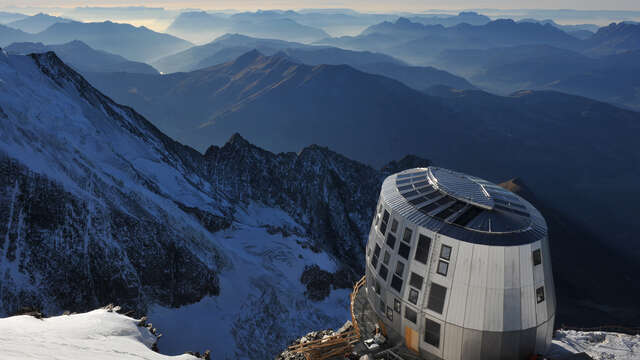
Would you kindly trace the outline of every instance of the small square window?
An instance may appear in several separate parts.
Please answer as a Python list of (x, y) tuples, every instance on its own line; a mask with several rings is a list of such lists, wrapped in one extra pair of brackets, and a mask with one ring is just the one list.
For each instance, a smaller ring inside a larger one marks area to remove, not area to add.
[(544, 287), (540, 287), (536, 289), (536, 293), (537, 303), (540, 303), (544, 301), (545, 300)]
[(383, 221), (380, 225), (379, 229), (383, 236), (386, 232), (387, 223)]
[(409, 244), (411, 243), (412, 231), (411, 229), (407, 228), (405, 228), (402, 240), (407, 243)]
[(393, 309), (391, 307), (387, 307), (386, 314), (387, 317), (389, 321), (393, 321)]
[(380, 246), (377, 244), (375, 244), (374, 255), (375, 257), (379, 257), (381, 250)]
[(381, 293), (381, 288), (379, 282), (376, 281), (375, 284), (375, 290), (376, 294), (380, 295)]
[(406, 319), (414, 323), (414, 324), (417, 323), (417, 312), (407, 306), (405, 306), (405, 319)]
[(417, 305), (419, 294), (419, 292), (414, 289), (410, 289), (408, 300), (410, 302), (415, 305)]
[(387, 280), (388, 270), (386, 266), (381, 264), (380, 266), (379, 273), (380, 277), (385, 281)]
[(542, 263), (541, 254), (541, 250), (539, 249), (537, 249), (533, 251), (533, 260), (534, 266), (540, 265)]
[(391, 232), (396, 233), (398, 226), (398, 221), (395, 219), (392, 220)]
[(409, 260), (410, 249), (411, 248), (407, 245), (401, 242), (399, 246), (398, 254), (405, 259)]
[(448, 272), (448, 268), (449, 264), (446, 262), (442, 260), (440, 260), (438, 264), (437, 271), (437, 273), (441, 275), (446, 277)]
[(441, 326), (440, 324), (429, 319), (425, 318), (425, 326), (424, 341), (429, 344), (439, 349), (440, 337)]
[(452, 249), (452, 248), (446, 245), (442, 245), (440, 255), (441, 258), (446, 260), (450, 260)]
[(397, 276), (393, 275), (395, 276), (392, 276), (391, 287), (394, 289), (399, 293), (401, 293), (402, 286), (403, 282), (403, 280)]
[(378, 257), (374, 255), (371, 259), (371, 265), (374, 269), (377, 268), (378, 261)]
[(413, 272), (411, 272), (410, 281), (410, 285), (413, 287), (417, 288), (418, 290), (422, 290), (422, 284), (424, 280), (425, 279), (421, 276)]
[(397, 264), (395, 271), (395, 274), (399, 276), (399, 277), (403, 277), (404, 269), (404, 265), (402, 262), (398, 261)]
[(391, 249), (395, 249), (394, 248), (396, 241), (396, 237), (390, 233), (387, 236), (386, 243)]
[(383, 263), (386, 265), (388, 265), (390, 260), (390, 253), (387, 251), (385, 251), (385, 254), (383, 259)]
[(398, 299), (394, 299), (394, 309), (396, 313), (400, 314), (401, 312), (401, 303)]

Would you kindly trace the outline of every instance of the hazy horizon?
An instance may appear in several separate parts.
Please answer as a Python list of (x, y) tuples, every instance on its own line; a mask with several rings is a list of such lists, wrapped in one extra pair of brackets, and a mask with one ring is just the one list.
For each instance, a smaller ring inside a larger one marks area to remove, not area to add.
[(423, 12), (431, 10), (445, 10), (456, 11), (468, 9), (513, 10), (562, 10), (566, 9), (582, 11), (640, 11), (640, 2), (636, 0), (622, 0), (602, 6), (602, 1), (596, 0), (542, 0), (536, 1), (534, 6), (531, 0), (486, 0), (480, 1), (458, 0), (442, 1), (399, 0), (392, 3), (380, 0), (353, 0), (349, 1), (331, 0), (327, 1), (309, 0), (275, 0), (271, 1), (257, 0), (246, 0), (241, 2), (229, 0), (224, 0), (215, 2), (200, 0), (174, 1), (154, 1), (98, 0), (87, 1), (67, 0), (1, 0), (0, 9), (11, 9), (16, 10), (33, 8), (46, 9), (84, 7), (139, 7), (164, 8), (168, 10), (176, 10), (192, 8), (211, 10), (234, 10), (245, 11), (249, 10), (290, 9), (321, 9), (342, 8), (360, 11), (383, 12), (396, 12), (400, 11), (417, 12)]

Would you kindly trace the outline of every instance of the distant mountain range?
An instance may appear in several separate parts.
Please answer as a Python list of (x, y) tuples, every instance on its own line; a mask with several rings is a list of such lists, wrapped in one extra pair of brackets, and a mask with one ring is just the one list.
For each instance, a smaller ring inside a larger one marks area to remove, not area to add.
[[(637, 150), (637, 134), (640, 129), (640, 114), (586, 98), (554, 92), (519, 92), (505, 98), (478, 91), (455, 91), (441, 86), (422, 93), (388, 78), (364, 73), (344, 65), (311, 66), (296, 64), (286, 57), (268, 57), (254, 51), (228, 63), (189, 73), (180, 73), (162, 76), (127, 74), (89, 74), (88, 79), (115, 100), (134, 107), (171, 136), (202, 151), (211, 143), (219, 144), (238, 130), (253, 142), (273, 151), (296, 151), (306, 144), (315, 143), (325, 145), (356, 159), (378, 165), (408, 153), (429, 157), (440, 164), (497, 180), (506, 178), (515, 173), (527, 178), (530, 185), (543, 200), (573, 218), (585, 222), (587, 227), (622, 247), (633, 249), (626, 240), (640, 229), (633, 216), (640, 201), (633, 185), (640, 180), (640, 154)], [(609, 199), (625, 193), (626, 201), (613, 203)], [(613, 234), (607, 232), (609, 225), (618, 230)]]
[(168, 28), (167, 32), (199, 42), (208, 42), (225, 33), (235, 33), (264, 38), (275, 38), (289, 41), (306, 42), (312, 42), (329, 36), (326, 32), (320, 29), (301, 24), (288, 17), (288, 13), (267, 11), (254, 13), (241, 13), (228, 16), (203, 12), (185, 12), (180, 14)]
[(43, 31), (36, 34), (32, 34), (8, 27), (0, 25), (0, 46), (6, 46), (15, 42), (41, 42), (45, 44), (61, 44), (76, 40), (80, 40), (95, 49), (107, 51), (124, 57), (131, 60), (147, 62), (185, 49), (193, 45), (186, 41), (167, 34), (158, 33), (143, 27), (137, 27), (127, 24), (121, 24), (107, 21), (99, 23), (83, 23), (79, 22), (55, 23)]
[(0, 24), (6, 24), (15, 21), (23, 19), (28, 17), (28, 15), (20, 14), (21, 13), (4, 12), (0, 11)]
[(384, 22), (368, 28), (360, 35), (353, 37), (345, 37), (325, 39), (317, 43), (352, 49), (376, 51), (391, 54), (409, 62), (417, 64), (426, 64), (441, 52), (450, 49), (481, 49), (528, 44), (545, 44), (565, 48), (576, 48), (580, 46), (580, 40), (553, 26), (527, 22), (517, 23), (512, 20), (496, 20), (483, 25), (460, 24), (452, 27), (445, 27), (441, 25), (425, 25), (411, 21), (406, 18), (401, 18), (394, 22)]
[(471, 25), (484, 25), (490, 22), (492, 20), (487, 16), (474, 12), (461, 12), (457, 15), (424, 15), (412, 16), (407, 18), (413, 22), (420, 23), (426, 25), (442, 25), (446, 27), (455, 26), (464, 23)]
[(6, 25), (23, 31), (29, 33), (38, 33), (45, 30), (52, 25), (56, 23), (67, 23), (74, 22), (73, 20), (61, 17), (53, 16), (46, 14), (42, 13), (38, 13), (38, 14), (14, 21), (7, 24)]
[(130, 61), (121, 56), (112, 54), (107, 52), (93, 49), (81, 41), (77, 40), (65, 44), (57, 45), (45, 45), (41, 43), (14, 43), (4, 49), (10, 54), (23, 55), (34, 53), (44, 53), (50, 51), (54, 52), (66, 63), (81, 73), (96, 72), (123, 72), (153, 74), (159, 74), (159, 72), (151, 66), (145, 63)]
[(362, 51), (356, 51), (344, 50), (336, 47), (314, 46), (280, 40), (251, 38), (243, 35), (233, 34), (227, 34), (206, 45), (192, 47), (182, 52), (162, 58), (152, 64), (164, 73), (181, 72), (187, 72), (205, 68), (234, 60), (243, 54), (252, 50), (257, 50), (263, 54), (270, 56), (276, 54), (290, 58), (294, 62), (310, 65), (338, 65), (345, 64), (369, 73), (382, 75), (401, 81), (407, 85), (419, 90), (423, 90), (435, 85), (443, 85), (460, 89), (470, 89), (475, 87), (464, 79), (446, 72), (430, 67), (417, 67), (407, 66), (401, 61), (387, 55)]
[(230, 15), (221, 13), (211, 13), (200, 11), (182, 12), (168, 28), (166, 32), (200, 43), (206, 43), (226, 33), (236, 33), (263, 38), (277, 38), (288, 41), (309, 42), (333, 35), (356, 34), (368, 26), (387, 20), (395, 20), (398, 16), (387, 14), (366, 14), (353, 11), (343, 11), (332, 9), (318, 11), (287, 11), (273, 10), (250, 12), (243, 12)]
[(490, 91), (506, 94), (523, 89), (540, 89), (555, 90), (585, 96), (635, 109), (640, 111), (640, 77), (638, 76), (640, 67), (640, 50), (634, 50), (597, 58), (588, 57), (578, 52), (542, 45), (525, 45), (516, 47), (498, 48), (483, 50), (453, 50), (445, 51), (433, 61), (435, 65), (453, 73), (462, 75), (468, 78), (475, 84)]

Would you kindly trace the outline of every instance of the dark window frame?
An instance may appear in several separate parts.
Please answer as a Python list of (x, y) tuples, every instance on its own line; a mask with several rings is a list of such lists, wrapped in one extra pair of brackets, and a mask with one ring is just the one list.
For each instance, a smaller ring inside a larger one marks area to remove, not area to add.
[(541, 249), (535, 249), (534, 251), (533, 249), (532, 255), (533, 265), (535, 266), (540, 265), (542, 264), (542, 260)]
[[(390, 285), (392, 289), (394, 289), (397, 293), (401, 294), (402, 292), (402, 287), (404, 282), (402, 278), (399, 277), (394, 274), (395, 275), (392, 275), (391, 285)], [(395, 287), (399, 284), (399, 288)]]
[(441, 347), (440, 346), (441, 331), (442, 327), (440, 323), (434, 321), (427, 318), (425, 318), (424, 332), (424, 336), (423, 340), (428, 344), (437, 348)]
[(544, 285), (540, 287), (536, 288), (536, 298), (537, 304), (539, 304), (545, 301)]
[[(446, 277), (448, 273), (448, 269), (449, 263), (443, 260), (439, 260), (437, 267), (437, 273), (445, 277)], [(445, 266), (444, 274), (442, 271), (441, 273), (441, 264)]]
[(431, 238), (423, 234), (419, 234), (418, 243), (416, 247), (416, 251), (414, 255), (414, 260), (415, 260), (425, 265), (429, 264), (428, 263), (429, 254), (432, 240)]
[(419, 293), (420, 292), (412, 288), (410, 288), (407, 300), (414, 305), (417, 305), (418, 303)]
[(401, 301), (396, 298), (394, 298), (394, 309), (396, 313), (400, 314), (401, 312)]
[(417, 312), (409, 307), (410, 306), (405, 306), (404, 313), (404, 318), (410, 321), (415, 324), (417, 324)]
[(420, 292), (422, 289), (422, 285), (424, 281), (424, 277), (419, 275), (414, 272), (411, 272), (409, 282), (411, 286), (419, 290)]
[(397, 241), (397, 238), (390, 232), (389, 232), (386, 237), (386, 239), (385, 243), (392, 249), (394, 249)]
[[(440, 254), (440, 258), (445, 260), (450, 261), (452, 252), (452, 247), (448, 246), (449, 245), (442, 244)], [(448, 256), (444, 257), (444, 252), (445, 248), (448, 249)]]
[(411, 247), (406, 244), (402, 242), (401, 241), (398, 250), (398, 255), (408, 261), (410, 257)]
[[(405, 264), (402, 262), (398, 260), (396, 264), (396, 268), (395, 269), (394, 274), (400, 277), (401, 278), (403, 277), (404, 273)], [(398, 269), (400, 267), (402, 268), (399, 274)]]
[(438, 284), (432, 282), (429, 290), (429, 294), (426, 308), (439, 314), (443, 314), (448, 289), (442, 285)]
[(409, 244), (411, 244), (411, 239), (413, 235), (413, 230), (408, 227), (406, 227), (403, 233), (402, 239), (401, 240), (406, 243)]

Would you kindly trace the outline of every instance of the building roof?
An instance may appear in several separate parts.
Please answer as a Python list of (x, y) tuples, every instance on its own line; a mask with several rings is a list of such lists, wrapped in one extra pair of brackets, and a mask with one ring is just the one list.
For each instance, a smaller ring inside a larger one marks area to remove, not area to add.
[(437, 232), (470, 242), (497, 245), (517, 245), (536, 241), (547, 234), (546, 223), (539, 212), (529, 203), (517, 195), (491, 182), (461, 173), (436, 167), (410, 169), (390, 176), (383, 183), (382, 195), (387, 202), (403, 216), (416, 223)]

